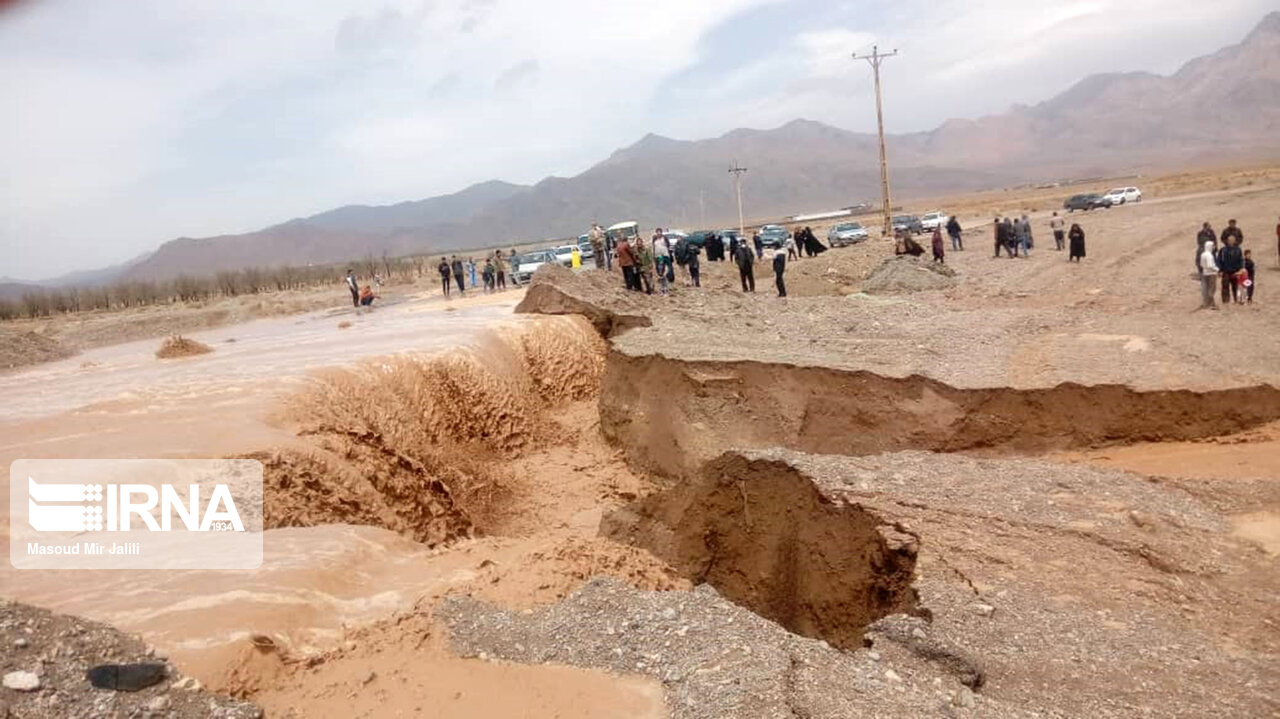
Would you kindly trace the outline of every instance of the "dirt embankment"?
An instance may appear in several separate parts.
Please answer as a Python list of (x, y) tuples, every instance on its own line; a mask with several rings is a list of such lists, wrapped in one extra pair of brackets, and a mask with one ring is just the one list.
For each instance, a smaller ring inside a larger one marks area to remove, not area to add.
[(75, 355), (75, 350), (56, 340), (32, 331), (18, 330), (0, 327), (0, 372), (65, 358)]
[(472, 348), (432, 357), (400, 357), (373, 361), (355, 368), (329, 372), (291, 401), (288, 415), (316, 448), (310, 452), (282, 451), (260, 454), (265, 470), (266, 527), (276, 527), (348, 522), (383, 526), (433, 546), (480, 531), (511, 510), (512, 486), (502, 467), (520, 452), (551, 442), (559, 426), (544, 419), (546, 408), (595, 395), (603, 367), (603, 342), (582, 318), (563, 317), (515, 327)]
[(634, 327), (650, 325), (650, 320), (641, 308), (629, 313), (624, 307), (636, 299), (614, 285), (615, 275), (604, 272), (588, 272), (577, 274), (557, 265), (545, 265), (537, 271), (523, 299), (515, 309), (516, 313), (533, 313), (551, 315), (578, 315), (586, 318), (602, 337), (608, 337)]
[(1232, 433), (1280, 419), (1280, 389), (1267, 385), (1201, 392), (1187, 390), (1137, 391), (1124, 386), (1063, 384), (1046, 389), (959, 389), (926, 377), (889, 378), (869, 372), (751, 362), (690, 362), (654, 355), (634, 357), (614, 350), (609, 356), (600, 396), (601, 430), (639, 466), (673, 476), (686, 474), (727, 448), (784, 447), (813, 453), (859, 455), (910, 449), (946, 452), (987, 449), (1026, 453), (1147, 441), (1177, 441)]

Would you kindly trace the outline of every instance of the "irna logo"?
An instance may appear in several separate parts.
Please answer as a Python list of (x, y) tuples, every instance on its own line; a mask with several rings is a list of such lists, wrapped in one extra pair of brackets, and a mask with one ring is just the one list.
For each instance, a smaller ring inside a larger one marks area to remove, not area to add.
[(158, 487), (147, 484), (40, 483), (28, 476), (28, 522), (33, 530), (43, 532), (130, 531), (143, 528), (157, 533), (170, 531), (176, 526), (191, 531), (246, 531), (227, 484), (214, 484), (206, 496), (202, 496), (201, 485), (192, 483), (181, 490), (172, 484), (163, 484)]

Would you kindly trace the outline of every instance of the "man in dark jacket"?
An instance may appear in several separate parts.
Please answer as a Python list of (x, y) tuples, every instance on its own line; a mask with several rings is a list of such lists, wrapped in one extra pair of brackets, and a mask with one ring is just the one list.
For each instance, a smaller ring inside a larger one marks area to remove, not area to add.
[(1197, 236), (1197, 244), (1195, 260), (1196, 271), (1198, 275), (1201, 268), (1201, 256), (1206, 242), (1212, 242), (1217, 243), (1217, 237), (1209, 222), (1204, 222)]
[(455, 280), (460, 293), (465, 295), (465, 289), (463, 275), (463, 263), (456, 255), (452, 257), (451, 266), (452, 274)]
[(763, 259), (763, 242), (758, 232), (753, 234), (753, 243), (757, 259)]
[(963, 250), (962, 233), (962, 229), (955, 215), (951, 215), (946, 225), (946, 230), (949, 237), (954, 251), (958, 251)]
[(1224, 305), (1231, 301), (1238, 301), (1238, 287), (1234, 276), (1244, 268), (1244, 260), (1242, 251), (1234, 237), (1225, 229), (1223, 235), (1225, 239), (1223, 247), (1219, 250), (1216, 259), (1221, 275), (1221, 298)]
[(787, 261), (787, 253), (784, 248), (780, 247), (775, 250), (773, 261), (773, 269), (775, 273), (777, 290), (779, 298), (785, 298), (787, 295), (784, 280), (784, 274)]
[(994, 258), (998, 258), (1002, 248), (1007, 247), (1007, 238), (1005, 232), (1004, 226), (998, 215), (993, 222)]
[(736, 245), (734, 256), (734, 260), (739, 270), (743, 292), (755, 292), (755, 285), (753, 269), (755, 259), (752, 254), (752, 250), (743, 242)]
[(1237, 221), (1234, 219), (1229, 219), (1227, 228), (1223, 230), (1220, 240), (1225, 249), (1231, 237), (1235, 239), (1235, 246), (1240, 247), (1243, 245), (1244, 239), (1242, 231), (1237, 226)]

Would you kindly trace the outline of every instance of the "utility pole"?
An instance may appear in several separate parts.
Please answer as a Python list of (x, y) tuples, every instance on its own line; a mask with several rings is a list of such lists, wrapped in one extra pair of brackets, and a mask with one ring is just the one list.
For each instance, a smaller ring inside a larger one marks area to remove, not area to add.
[(742, 203), (741, 188), (741, 175), (747, 171), (747, 168), (741, 167), (735, 161), (733, 166), (727, 171), (734, 176), (734, 181), (737, 199), (740, 225), (739, 230), (740, 231), (739, 238), (745, 237), (745, 226)]
[(852, 58), (866, 60), (873, 69), (879, 139), (880, 161), (882, 188), (883, 235), (887, 236), (892, 234), (891, 202), (885, 137), (882, 107), (880, 72), (880, 65), (883, 60), (898, 54), (896, 49), (889, 53), (882, 54), (878, 52), (878, 46), (874, 46), (870, 55), (853, 53)]

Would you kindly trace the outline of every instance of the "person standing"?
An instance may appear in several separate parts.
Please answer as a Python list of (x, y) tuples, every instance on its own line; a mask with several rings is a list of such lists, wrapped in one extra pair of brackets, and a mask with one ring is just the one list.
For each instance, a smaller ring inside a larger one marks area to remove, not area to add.
[(657, 232), (653, 241), (653, 249), (654, 259), (660, 293), (664, 295), (668, 293), (670, 281), (675, 277), (671, 262), (671, 250), (669, 242), (663, 234)]
[(1004, 233), (1007, 243), (1006, 251), (1011, 259), (1016, 258), (1020, 240), (1017, 233), (1016, 224), (1011, 217), (1005, 217), (1003, 221)]
[(1027, 214), (1023, 214), (1021, 219), (1027, 250), (1034, 249), (1034, 237), (1032, 225)]
[(731, 235), (728, 245), (729, 259), (736, 263), (737, 253), (737, 249), (740, 243), (736, 235)]
[(1200, 270), (1200, 262), (1204, 247), (1207, 242), (1214, 242), (1216, 245), (1217, 237), (1209, 222), (1203, 222), (1202, 228), (1197, 235), (1197, 246), (1195, 260), (1197, 272)]
[(993, 220), (994, 258), (998, 258), (1002, 248), (1007, 247), (1007, 238), (1005, 232), (1005, 227), (998, 215)]
[(437, 268), (441, 277), (443, 294), (446, 298), (450, 296), (451, 292), (451, 271), (449, 263), (446, 258), (442, 257)]
[(1078, 261), (1086, 257), (1085, 237), (1085, 233), (1078, 223), (1073, 223), (1068, 234), (1069, 248), (1069, 261), (1073, 260)]
[(951, 241), (953, 251), (963, 251), (962, 229), (956, 217), (952, 214), (946, 224), (946, 229)]
[(775, 251), (773, 257), (773, 267), (778, 295), (778, 297), (783, 298), (787, 297), (784, 279), (784, 274), (787, 262), (787, 255), (785, 249), (778, 247)]
[(755, 292), (755, 283), (753, 269), (755, 259), (752, 254), (752, 250), (747, 246), (744, 241), (736, 246), (734, 257), (734, 261), (739, 271), (743, 292)]
[(760, 237), (759, 232), (755, 232), (753, 236), (753, 243), (757, 259), (758, 260), (763, 259), (763, 250), (764, 248), (762, 239)]
[(450, 263), (453, 277), (460, 293), (465, 296), (465, 282), (463, 273), (464, 269), (462, 261), (455, 255), (453, 255)]
[(473, 288), (478, 285), (477, 278), (477, 267), (473, 258), (468, 257), (467, 262), (467, 268), (471, 287)]
[(1222, 246), (1217, 252), (1216, 263), (1221, 276), (1221, 300), (1223, 305), (1233, 302), (1241, 302), (1237, 278), (1237, 274), (1244, 269), (1244, 260), (1242, 251), (1239, 246), (1237, 240), (1238, 235), (1229, 232), (1233, 224), (1222, 233)]
[(634, 251), (637, 262), (637, 270), (639, 278), (643, 285), (645, 293), (651, 295), (653, 291), (652, 277), (654, 266), (654, 260), (652, 252), (644, 244), (642, 238), (637, 237), (634, 247)]
[(629, 290), (639, 290), (640, 286), (634, 252), (627, 238), (624, 234), (619, 238), (616, 248), (619, 263), (624, 279), (624, 286)]
[(1233, 239), (1236, 246), (1243, 247), (1244, 238), (1243, 233), (1237, 225), (1237, 219), (1230, 219), (1228, 222), (1228, 227), (1224, 229), (1219, 239), (1223, 249), (1230, 244)]
[(1219, 271), (1215, 257), (1215, 244), (1214, 240), (1208, 240), (1202, 246), (1202, 250), (1197, 264), (1201, 281), (1202, 304), (1199, 309), (1207, 309), (1218, 310), (1214, 298)]
[(360, 293), (357, 281), (352, 269), (348, 269), (346, 274), (345, 281), (348, 287), (352, 297), (353, 307), (359, 307), (360, 297)]
[(784, 242), (784, 247), (786, 248), (788, 260), (798, 259), (799, 255), (798, 256), (796, 241), (793, 235), (789, 234)]
[(1064, 230), (1065, 224), (1065, 220), (1059, 216), (1058, 212), (1055, 211), (1050, 221), (1050, 227), (1053, 233), (1056, 251), (1062, 251), (1065, 246), (1065, 234)]
[(581, 268), (581, 253), (579, 247), (575, 245), (571, 250), (571, 268), (575, 270)]
[(501, 250), (496, 250), (494, 256), (494, 262), (496, 289), (501, 290), (505, 290), (506, 261)]
[(942, 231), (940, 226), (935, 226), (932, 236), (932, 249), (934, 262), (945, 263), (944, 255), (945, 251), (945, 247), (942, 237)]
[(1276, 226), (1277, 248), (1277, 262), (1280, 266), (1280, 221), (1278, 221)]
[(495, 291), (495, 270), (492, 258), (485, 258), (485, 263), (482, 272), (482, 277), (486, 293)]
[(597, 222), (593, 222), (588, 234), (589, 241), (593, 251), (594, 262), (597, 269), (605, 269), (607, 260), (602, 236), (603, 234)]
[(1256, 267), (1250, 250), (1244, 250), (1243, 256), (1244, 258), (1245, 280), (1247, 303), (1252, 304), (1256, 281), (1256, 277), (1255, 273)]
[(686, 253), (688, 269), (691, 282), (693, 287), (700, 287), (700, 256), (701, 248), (695, 244), (686, 242)]

